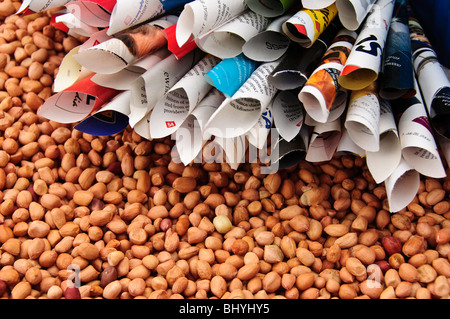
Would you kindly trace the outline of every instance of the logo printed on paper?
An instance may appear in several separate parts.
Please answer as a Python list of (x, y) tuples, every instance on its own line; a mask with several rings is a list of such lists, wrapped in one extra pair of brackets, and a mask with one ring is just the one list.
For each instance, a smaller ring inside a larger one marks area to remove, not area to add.
[(176, 123), (173, 121), (166, 121), (165, 123), (167, 128), (171, 128), (176, 126)]
[(419, 124), (423, 126), (429, 131), (432, 133), (431, 126), (429, 120), (427, 116), (421, 116), (411, 120), (414, 122)]

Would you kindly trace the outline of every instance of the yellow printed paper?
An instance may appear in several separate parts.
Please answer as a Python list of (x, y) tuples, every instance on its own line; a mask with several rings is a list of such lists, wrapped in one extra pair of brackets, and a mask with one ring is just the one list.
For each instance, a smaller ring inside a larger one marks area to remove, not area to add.
[(314, 43), (337, 15), (337, 8), (335, 4), (333, 4), (328, 7), (316, 10), (307, 9), (303, 9), (299, 11), (282, 24), (282, 31), (293, 41), (297, 42), (302, 46), (307, 48), (311, 47)]
[(323, 31), (324, 31), (329, 24), (337, 14), (337, 8), (335, 3), (330, 6), (322, 9), (316, 10), (307, 9), (305, 11), (311, 18), (314, 24), (314, 33), (313, 42), (315, 42)]

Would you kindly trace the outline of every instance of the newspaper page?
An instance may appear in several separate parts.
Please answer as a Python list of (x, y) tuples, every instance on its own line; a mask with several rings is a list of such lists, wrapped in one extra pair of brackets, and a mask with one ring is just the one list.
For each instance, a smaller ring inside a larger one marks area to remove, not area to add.
[(100, 86), (91, 81), (92, 75), (74, 84), (68, 88), (49, 97), (39, 109), (38, 112), (39, 115), (53, 121), (61, 123), (74, 123), (79, 121), (96, 111), (115, 96), (120, 93), (120, 91)]
[(403, 156), (399, 164), (392, 174), (384, 181), (385, 185), (390, 213), (398, 212), (407, 206), (415, 197), (419, 189), (420, 183), (420, 174), (410, 166)]
[(155, 105), (150, 117), (150, 136), (153, 138), (160, 138), (168, 136), (176, 131), (201, 100), (208, 94), (212, 87), (204, 78), (205, 74), (221, 61), (218, 58), (210, 55), (207, 55), (202, 59), (171, 88)]
[(285, 90), (301, 88), (307, 81), (311, 74), (317, 66), (326, 51), (339, 30), (340, 26), (334, 19), (320, 37), (310, 48), (305, 48), (296, 42), (292, 42), (284, 56), (280, 60), (279, 64), (269, 76), (269, 82), (278, 89)]
[(436, 142), (427, 112), (419, 91), (415, 97), (407, 99), (398, 99), (393, 101), (392, 107), (398, 118), (398, 128), (403, 157), (409, 164), (412, 167), (422, 175), (434, 178), (441, 178), (447, 176), (439, 154)]
[(23, 0), (16, 14), (26, 15), (30, 15), (34, 13), (42, 12), (48, 10), (55, 9), (63, 6), (72, 0)]
[(279, 135), (288, 142), (297, 136), (304, 122), (304, 109), (302, 103), (297, 99), (298, 90), (284, 90), (277, 92), (272, 102), (273, 106), (273, 111), (274, 125)]
[(433, 49), (424, 32), (422, 27), (414, 17), (410, 17), (409, 22), (410, 35), (413, 54), (413, 64), (419, 87), (422, 93), (424, 103), (427, 109), (433, 127), (436, 133), (447, 139), (450, 139), (450, 81), (438, 60), (436, 53)]
[(112, 38), (80, 52), (73, 56), (82, 66), (96, 73), (105, 74), (110, 74), (118, 72), (127, 66), (139, 59), (158, 50), (168, 43), (162, 29), (176, 23), (177, 16), (167, 16), (163, 19), (159, 19), (137, 27), (125, 33), (120, 34)]
[(176, 30), (176, 38), (177, 42), (180, 47), (186, 43), (192, 36), (195, 39), (200, 37), (219, 27), (244, 12), (248, 8), (244, 0), (219, 0), (215, 1), (203, 0), (195, 0), (186, 4), (179, 17)]
[(333, 121), (325, 123), (319, 123), (318, 125), (314, 126), (309, 143), (309, 146), (306, 155), (305, 160), (309, 162), (318, 162), (327, 161), (331, 160), (339, 144), (341, 137), (341, 123), (340, 119), (338, 119)]
[(379, 129), (380, 135), (379, 142), (380, 146), (378, 152), (374, 152), (366, 151), (366, 160), (368, 168), (376, 183), (380, 184), (390, 176), (399, 164), (402, 156), (402, 151), (398, 133), (397, 127), (392, 109), (388, 101), (380, 98), (380, 116)]
[(149, 54), (125, 67), (125, 68), (115, 73), (111, 74), (96, 74), (92, 77), (92, 81), (102, 86), (112, 88), (118, 90), (130, 90), (133, 82), (145, 72), (168, 56), (170, 53), (166, 47), (162, 47), (162, 48), (158, 50), (151, 54)]
[(232, 97), (257, 68), (261, 63), (249, 59), (242, 54), (235, 57), (224, 59), (220, 62), (208, 72), (205, 75), (205, 80), (210, 84), (226, 95), (228, 97)]
[(363, 22), (376, 0), (336, 0), (336, 4), (338, 11), (338, 15), (340, 20), (345, 28), (349, 30), (356, 31), (360, 26)]
[(229, 21), (225, 24), (204, 36), (195, 40), (198, 47), (206, 52), (222, 59), (234, 57), (242, 53), (242, 48), (246, 41), (265, 29), (269, 23), (269, 19), (250, 10), (245, 11), (245, 12)]
[(266, 17), (277, 17), (282, 15), (293, 6), (297, 2), (294, 0), (245, 0), (246, 3), (251, 10), (257, 13)]
[(338, 79), (340, 85), (345, 88), (351, 90), (359, 90), (367, 86), (377, 80), (381, 67), (381, 60), (393, 12), (394, 4), (394, 0), (378, 0), (373, 6), (356, 40), (356, 42)]
[[(337, 80), (350, 53), (357, 36), (356, 32), (344, 29), (341, 29), (324, 55), (319, 65), (313, 72), (301, 90), (298, 96), (299, 100), (302, 101), (306, 111), (312, 118), (321, 123), (325, 123), (328, 119), (333, 106), (337, 106), (347, 99), (348, 93), (346, 89), (341, 88)], [(343, 112), (345, 109), (341, 107), (339, 111)], [(336, 115), (339, 116), (343, 113)]]
[(282, 24), (282, 31), (293, 41), (300, 43), (301, 46), (308, 48), (312, 46), (318, 38), (328, 26), (331, 21), (337, 16), (337, 8), (335, 4), (333, 4), (328, 7), (315, 10), (305, 8), (299, 11)]
[(415, 95), (414, 86), (414, 73), (412, 61), (412, 53), (410, 37), (408, 25), (408, 16), (406, 4), (406, 0), (396, 0), (392, 19), (387, 37), (382, 59), (380, 89), (379, 93), (382, 98), (391, 100), (402, 97), (411, 97)]
[(192, 0), (118, 0), (111, 14), (108, 32), (109, 35), (114, 35), (120, 32), (146, 22), (150, 20), (161, 16), (171, 10), (182, 6)]
[(244, 43), (242, 50), (243, 54), (247, 56), (250, 59), (260, 62), (271, 62), (279, 59), (285, 54), (291, 42), (289, 38), (282, 30), (282, 24), (293, 15), (291, 14), (286, 14), (272, 20), (269, 24), (266, 29), (252, 37)]
[(336, 2), (336, 0), (303, 0), (301, 1), (304, 8), (311, 9), (315, 10), (324, 8), (328, 7)]
[(225, 95), (213, 87), (206, 96), (199, 103), (192, 112), (181, 125), (179, 129), (174, 133), (175, 137), (176, 146), (180, 160), (185, 165), (187, 165), (193, 161), (201, 154), (202, 149), (205, 143), (212, 137), (204, 133), (204, 127), (207, 121), (214, 112), (225, 99)]
[[(132, 128), (144, 132), (149, 132), (148, 124), (150, 120), (150, 113), (156, 104), (169, 90), (206, 55), (203, 51), (197, 49), (190, 52), (181, 59), (177, 59), (175, 55), (171, 54), (163, 60), (148, 70), (133, 82), (131, 86), (130, 117), (129, 121)], [(136, 126), (139, 121), (141, 125), (137, 128)], [(145, 125), (145, 129), (140, 127)]]
[(273, 70), (279, 62), (275, 61), (261, 64), (244, 83), (239, 89), (231, 98), (224, 101), (218, 109), (211, 117), (207, 123), (205, 130), (210, 131), (216, 136), (226, 138), (230, 138), (243, 135), (249, 131), (256, 123), (277, 92), (277, 89), (268, 82), (268, 76)]
[(91, 26), (103, 28), (109, 27), (111, 14), (115, 5), (116, 5), (116, 0), (77, 0), (68, 2), (65, 6), (69, 12), (75, 15), (78, 19)]
[(360, 147), (367, 151), (375, 152), (379, 151), (379, 132), (380, 110), (380, 104), (378, 96), (378, 83), (376, 81), (366, 88), (351, 93), (348, 107), (344, 125), (353, 141)]
[(129, 124), (128, 120), (131, 91), (124, 91), (115, 96), (111, 101), (107, 103), (99, 110), (78, 123), (74, 128), (82, 132), (96, 136), (111, 136), (124, 130)]

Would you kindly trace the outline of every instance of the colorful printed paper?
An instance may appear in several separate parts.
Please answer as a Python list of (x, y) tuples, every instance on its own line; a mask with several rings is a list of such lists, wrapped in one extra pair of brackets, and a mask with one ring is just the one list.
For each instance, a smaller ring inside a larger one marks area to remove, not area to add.
[(381, 67), (381, 63), (383, 51), (389, 28), (394, 6), (394, 0), (378, 0), (373, 6), (356, 40), (356, 42), (338, 79), (340, 85), (345, 88), (351, 90), (360, 90), (377, 80)]
[(316, 10), (308, 9), (303, 9), (299, 11), (282, 24), (282, 31), (293, 41), (300, 43), (303, 47), (310, 48), (328, 26), (332, 20), (337, 16), (337, 8), (335, 4), (333, 4), (328, 7)]
[(427, 109), (433, 127), (436, 133), (447, 139), (450, 139), (450, 81), (439, 62), (436, 54), (424, 33), (423, 29), (417, 20), (410, 16), (409, 23), (411, 42), (413, 53), (413, 64), (419, 87), (422, 93), (424, 103)]
[(414, 84), (414, 73), (412, 61), (412, 53), (408, 23), (408, 15), (406, 5), (406, 0), (396, 0), (394, 10), (393, 17), (390, 26), (384, 50), (381, 68), (380, 97), (391, 100), (402, 97), (411, 97), (415, 95)]
[(341, 27), (339, 23), (334, 19), (311, 48), (305, 48), (296, 42), (292, 42), (286, 54), (281, 59), (279, 64), (269, 77), (270, 83), (280, 90), (285, 90), (301, 88), (307, 81), (309, 77), (318, 64), (334, 38)]
[(228, 97), (233, 96), (236, 92), (251, 75), (261, 63), (259, 63), (247, 58), (242, 54), (235, 57), (225, 59), (220, 62), (208, 72), (205, 75), (205, 80), (227, 96)]
[[(299, 93), (298, 98), (303, 104), (307, 113), (315, 120), (321, 123), (325, 123), (328, 119), (333, 107), (340, 105), (347, 100), (347, 90), (340, 87), (338, 80), (340, 74), (350, 53), (356, 38), (357, 34), (353, 31), (341, 29), (324, 55), (318, 67), (313, 72)], [(332, 117), (336, 118), (342, 114), (344, 108), (340, 107), (340, 113)]]

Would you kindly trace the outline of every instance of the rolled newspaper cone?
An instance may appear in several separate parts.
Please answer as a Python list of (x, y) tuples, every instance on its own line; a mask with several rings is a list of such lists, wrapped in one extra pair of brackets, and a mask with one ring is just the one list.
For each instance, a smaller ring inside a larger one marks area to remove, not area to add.
[(163, 19), (152, 21), (150, 23), (139, 26), (125, 33), (120, 34), (74, 55), (74, 59), (84, 67), (96, 73), (105, 74), (110, 74), (118, 72), (137, 60), (160, 49), (168, 43), (162, 29), (171, 25), (176, 22), (177, 17), (173, 16), (167, 16)]
[(202, 158), (197, 158), (206, 142), (211, 138), (211, 136), (204, 134), (204, 128), (207, 121), (214, 112), (218, 108), (225, 98), (225, 96), (221, 92), (214, 88), (209, 91), (209, 92), (200, 102), (182, 124), (178, 130), (174, 133), (175, 137), (175, 143), (181, 162), (187, 165), (193, 161), (201, 163)]
[(342, 70), (354, 44), (357, 34), (353, 31), (342, 29), (338, 33), (326, 52), (323, 57), (319, 65), (313, 72), (299, 93), (298, 98), (303, 104), (307, 113), (315, 120), (321, 123), (325, 123), (328, 119), (333, 106), (339, 105), (347, 99), (347, 91), (339, 86), (337, 80)]
[(410, 37), (408, 25), (408, 15), (406, 5), (406, 0), (396, 0), (394, 8), (393, 16), (388, 33), (384, 50), (381, 68), (380, 97), (391, 100), (402, 97), (411, 97), (415, 95), (414, 84), (414, 73), (412, 61), (412, 53)]
[(343, 87), (350, 90), (360, 90), (377, 80), (381, 67), (381, 63), (382, 55), (385, 44), (394, 6), (394, 0), (379, 0), (373, 6), (356, 40), (356, 42), (338, 79), (339, 84)]
[(254, 61), (247, 58), (242, 54), (235, 57), (224, 59), (220, 62), (208, 72), (205, 75), (205, 80), (210, 84), (229, 97), (233, 96), (237, 91), (258, 67), (260, 63)]
[(407, 206), (415, 197), (419, 189), (420, 183), (420, 174), (406, 162), (403, 157), (398, 166), (390, 176), (385, 181), (385, 185), (389, 207), (390, 212), (398, 212)]
[(398, 119), (398, 128), (403, 157), (408, 162), (410, 166), (423, 175), (434, 178), (441, 178), (447, 176), (441, 160), (428, 115), (416, 83), (416, 94), (413, 98), (392, 100), (393, 109)]
[(168, 56), (170, 53), (166, 47), (162, 47), (162, 48), (151, 54), (149, 54), (125, 67), (125, 68), (115, 73), (111, 74), (96, 74), (92, 77), (92, 81), (102, 86), (112, 88), (119, 90), (130, 90), (133, 82), (141, 75), (158, 63)]
[(204, 79), (204, 75), (221, 61), (218, 58), (210, 55), (207, 55), (202, 59), (171, 88), (156, 104), (150, 118), (150, 134), (152, 138), (159, 138), (168, 136), (175, 132), (198, 104), (208, 93), (213, 87)]
[(247, 40), (249, 40), (267, 27), (269, 23), (269, 19), (248, 9), (247, 11), (232, 19), (225, 24), (204, 36), (195, 40), (196, 43), (199, 48), (208, 53), (223, 59), (234, 57), (242, 53), (242, 49)]
[(299, 11), (282, 24), (282, 31), (293, 41), (300, 43), (300, 45), (307, 48), (311, 47), (328, 26), (332, 20), (337, 16), (337, 8), (335, 4), (333, 4), (328, 7), (316, 10), (308, 9), (303, 9)]
[[(190, 52), (182, 58), (178, 59), (173, 53), (142, 74), (142, 75), (132, 82), (130, 90), (132, 92), (130, 104), (130, 116), (129, 120), (131, 128), (136, 128), (138, 121), (141, 126), (137, 129), (141, 132), (149, 132), (148, 124), (151, 111), (159, 100), (187, 73), (205, 56), (204, 52), (197, 49)], [(145, 125), (145, 129), (140, 127)]]
[(261, 64), (244, 83), (234, 95), (229, 99), (225, 100), (215, 113), (211, 117), (206, 126), (205, 131), (211, 130), (213, 135), (224, 138), (232, 138), (246, 134), (256, 123), (277, 92), (277, 89), (268, 82), (268, 76), (278, 64), (278, 61)]
[(377, 152), (379, 149), (379, 131), (380, 109), (380, 104), (378, 96), (378, 87), (377, 82), (375, 82), (362, 90), (352, 91), (349, 102), (346, 116), (344, 124), (351, 138), (358, 146), (367, 151)]
[(242, 52), (250, 59), (261, 62), (272, 62), (282, 57), (287, 50), (291, 42), (289, 38), (282, 30), (282, 24), (293, 15), (290, 14), (286, 14), (277, 18), (270, 22), (266, 29), (246, 41), (242, 48)]
[(128, 118), (130, 111), (130, 102), (131, 92), (128, 90), (120, 93), (107, 103), (99, 110), (93, 113), (76, 125), (74, 128), (82, 132), (96, 136), (111, 136), (124, 130), (129, 124)]
[(336, 154), (339, 155), (347, 155), (349, 154), (361, 157), (364, 157), (366, 153), (367, 152), (356, 144), (354, 142), (350, 136), (347, 129), (344, 126), (342, 129), (342, 133), (340, 141), (336, 150)]
[(431, 123), (436, 133), (447, 139), (450, 139), (450, 81), (440, 63), (436, 54), (426, 36), (422, 27), (414, 17), (410, 17), (409, 22), (410, 35), (413, 54), (413, 64), (418, 85), (422, 93), (424, 103), (430, 117)]
[(309, 162), (318, 162), (327, 161), (331, 160), (339, 144), (341, 137), (341, 123), (340, 119), (339, 119), (326, 123), (319, 123), (314, 127), (312, 131), (308, 149), (306, 155), (305, 160)]
[(388, 101), (380, 98), (380, 114), (379, 129), (380, 135), (379, 142), (380, 146), (377, 152), (366, 151), (366, 160), (368, 168), (376, 183), (380, 184), (390, 176), (397, 167), (402, 157), (402, 153), (400, 141), (396, 123), (392, 109)]
[(96, 111), (115, 96), (121, 92), (113, 89), (103, 87), (91, 81), (92, 75), (76, 83), (64, 90), (53, 95), (47, 99), (38, 111), (39, 115), (56, 122), (65, 123), (75, 123), (85, 118)]
[(280, 59), (280, 63), (269, 76), (269, 82), (278, 89), (283, 90), (287, 90), (301, 88), (307, 81), (309, 77), (314, 70), (315, 69), (334, 38), (341, 27), (340, 23), (334, 19), (311, 48), (305, 48), (295, 42), (291, 43), (285, 55)]
[(186, 43), (192, 36), (195, 39), (200, 37), (217, 28), (244, 12), (248, 8), (244, 0), (219, 0), (215, 1), (199, 0), (195, 0), (186, 4), (179, 17), (176, 30), (176, 41), (180, 47)]
[(274, 125), (281, 137), (288, 142), (295, 138), (299, 133), (304, 122), (304, 107), (297, 97), (298, 95), (298, 90), (279, 90), (276, 94), (272, 102), (273, 108)]
[(366, 17), (376, 0), (336, 0), (336, 4), (338, 11), (338, 15), (341, 22), (344, 27), (349, 30), (356, 31), (360, 26)]

